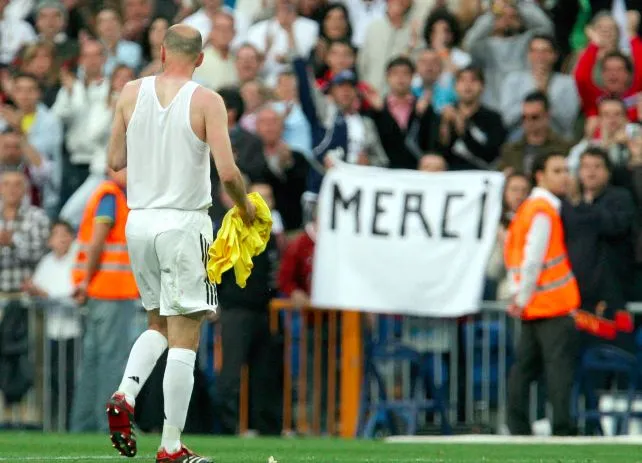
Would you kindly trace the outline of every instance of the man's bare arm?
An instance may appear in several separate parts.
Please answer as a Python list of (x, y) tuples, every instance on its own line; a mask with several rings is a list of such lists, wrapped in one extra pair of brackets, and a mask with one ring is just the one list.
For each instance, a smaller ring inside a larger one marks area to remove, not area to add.
[(127, 164), (126, 135), (126, 126), (123, 109), (126, 99), (130, 97), (127, 94), (128, 90), (132, 88), (126, 85), (117, 102), (114, 112), (114, 117), (109, 144), (107, 160), (108, 167), (115, 171), (119, 171), (125, 168)]
[(206, 91), (206, 97), (203, 102), (205, 110), (206, 141), (210, 147), (219, 178), (226, 191), (240, 209), (243, 214), (247, 214), (251, 207), (248, 202), (246, 188), (240, 171), (235, 161), (228, 132), (227, 114), (224, 102), (220, 96), (214, 92)]

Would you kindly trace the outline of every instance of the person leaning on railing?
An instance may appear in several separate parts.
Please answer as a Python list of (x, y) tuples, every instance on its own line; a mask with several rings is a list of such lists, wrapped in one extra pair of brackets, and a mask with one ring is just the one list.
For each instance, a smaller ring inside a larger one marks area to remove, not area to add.
[(507, 424), (512, 435), (530, 435), (532, 431), (529, 419), (529, 392), (531, 382), (544, 373), (547, 384), (548, 397), (553, 409), (552, 431), (554, 435), (573, 435), (576, 430), (570, 414), (571, 392), (577, 360), (578, 336), (571, 313), (580, 307), (579, 289), (569, 262), (560, 212), (561, 204), (560, 197), (566, 196), (569, 182), (566, 160), (562, 154), (549, 153), (537, 157), (533, 166), (533, 174), (536, 186), (530, 195), (517, 211), (509, 226), (505, 246), (505, 261), (512, 287), (511, 291), (512, 297), (508, 307), (509, 314), (522, 319), (522, 328), (517, 351), (517, 359), (510, 372), (508, 387), (508, 409)]

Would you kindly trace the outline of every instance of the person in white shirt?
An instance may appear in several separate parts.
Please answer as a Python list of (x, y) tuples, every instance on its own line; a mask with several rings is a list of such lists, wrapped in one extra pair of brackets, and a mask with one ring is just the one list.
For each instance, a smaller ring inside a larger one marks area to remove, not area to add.
[(69, 198), (64, 205), (59, 216), (75, 227), (79, 226), (88, 200), (96, 189), (107, 177), (106, 147), (111, 127), (115, 105), (119, 95), (125, 85), (135, 77), (133, 71), (126, 66), (120, 65), (114, 71), (109, 82), (109, 91), (106, 97), (92, 102), (83, 113), (85, 120), (84, 138), (79, 136), (70, 146), (84, 147), (90, 157), (90, 162), (88, 168), (88, 176)]
[(193, 27), (199, 31), (202, 37), (203, 45), (205, 45), (214, 26), (214, 16), (222, 9), (233, 15), (235, 19), (235, 36), (232, 42), (233, 48), (237, 48), (245, 41), (247, 32), (250, 25), (250, 21), (246, 17), (243, 12), (236, 9), (231, 9), (222, 5), (222, 0), (203, 0), (201, 8), (191, 15), (185, 18), (182, 23)]
[(264, 69), (267, 86), (275, 87), (278, 76), (283, 70), (287, 69), (288, 34), (282, 25), (293, 23), (293, 30), (298, 50), (301, 56), (309, 56), (317, 41), (319, 30), (318, 24), (314, 21), (297, 15), (296, 1), (290, 0), (276, 0), (276, 14), (274, 19), (262, 21), (252, 26), (248, 32), (248, 41), (265, 55)]
[(215, 14), (212, 20), (213, 27), (210, 34), (209, 43), (203, 50), (204, 58), (203, 64), (197, 68), (193, 76), (195, 81), (213, 90), (236, 84), (238, 80), (235, 64), (236, 60), (231, 50), (231, 43), (234, 37), (235, 31), (235, 21), (234, 16), (225, 10), (221, 10)]
[(0, 0), (0, 64), (9, 65), (23, 46), (36, 41), (37, 36), (32, 26), (22, 19), (10, 16), (6, 14), (7, 7), (11, 0)]
[(191, 80), (194, 70), (203, 62), (202, 38), (195, 28), (179, 23), (169, 28), (161, 48), (163, 73), (130, 82), (124, 88), (116, 105), (108, 153), (108, 167), (117, 171), (127, 170), (127, 249), (133, 274), (148, 316), (148, 328), (136, 341), (131, 351), (121, 383), (106, 406), (112, 444), (121, 455), (134, 456), (137, 450), (132, 428), (135, 400), (161, 355), (169, 346), (163, 384), (165, 418), (160, 447), (156, 456), (156, 463), (182, 462), (211, 463), (209, 459), (196, 456), (182, 444), (181, 437), (193, 388), (195, 362), (202, 324), (206, 315), (217, 309), (216, 287), (208, 280), (206, 269), (207, 251), (213, 240), (213, 227), (207, 210), (212, 203), (210, 165), (214, 161), (219, 178), (234, 201), (245, 224), (250, 227), (256, 216), (255, 206), (247, 197), (245, 186), (233, 154), (228, 129), (228, 115), (222, 97)]
[(96, 29), (98, 38), (105, 47), (107, 54), (107, 58), (104, 67), (104, 76), (110, 76), (114, 68), (119, 64), (124, 64), (138, 72), (142, 64), (142, 47), (137, 43), (123, 39), (123, 26), (121, 18), (115, 10), (106, 8), (99, 12), (96, 18)]
[[(106, 59), (106, 50), (98, 41), (86, 41), (81, 48), (80, 63), (84, 70), (83, 79), (77, 78), (66, 68), (61, 69), (61, 75), (62, 87), (59, 91), (55, 102), (52, 108), (53, 113), (59, 117), (67, 127), (66, 138), (66, 144), (70, 157), (70, 165), (66, 166), (63, 174), (65, 186), (70, 193), (83, 183), (89, 174), (89, 168), (97, 145), (106, 143), (108, 134), (93, 133), (88, 128), (92, 121), (88, 114), (94, 105), (103, 105), (107, 98), (109, 90), (109, 81), (103, 77), (103, 69)], [(62, 196), (69, 197), (68, 193)]]
[[(79, 310), (72, 297), (73, 289), (72, 270), (78, 248), (74, 241), (74, 231), (70, 224), (58, 220), (52, 224), (48, 245), (51, 251), (40, 260), (31, 279), (25, 281), (23, 290), (39, 302), (45, 312), (45, 330), (51, 354), (49, 361), (49, 375), (45, 379), (51, 391), (50, 402), (52, 410), (51, 422), (59, 424), (59, 431), (66, 430), (72, 401), (78, 343), (82, 330)], [(59, 409), (60, 395), (62, 395), (65, 406)]]

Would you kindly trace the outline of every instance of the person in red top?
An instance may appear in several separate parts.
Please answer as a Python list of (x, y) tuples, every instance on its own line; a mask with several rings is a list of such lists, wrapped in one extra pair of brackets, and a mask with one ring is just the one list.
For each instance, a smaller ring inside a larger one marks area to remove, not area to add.
[(642, 41), (637, 35), (631, 34), (631, 54), (632, 60), (617, 50), (607, 52), (601, 58), (600, 67), (602, 86), (598, 86), (593, 79), (593, 70), (599, 58), (602, 40), (598, 34), (591, 32), (589, 36), (591, 41), (578, 60), (574, 74), (584, 113), (588, 119), (586, 125), (587, 133), (592, 133), (595, 128), (595, 118), (598, 112), (597, 107), (600, 99), (607, 96), (623, 99), (626, 103), (628, 115), (631, 121), (637, 121), (637, 93), (642, 90)]
[(299, 307), (305, 307), (310, 305), (310, 299), (312, 278), (313, 262), (316, 234), (316, 223), (312, 222), (305, 225), (305, 230), (296, 236), (289, 244), (281, 261), (281, 265), (278, 277), (278, 286), (281, 292), (286, 296), (291, 299), (294, 304)]
[[(328, 69), (323, 76), (316, 79), (317, 87), (324, 92), (328, 92), (333, 77), (343, 71), (348, 70), (353, 71), (355, 66), (356, 57), (354, 48), (347, 40), (335, 40), (330, 43), (326, 57), (326, 62)], [(372, 91), (372, 87), (365, 81), (358, 81), (356, 86), (359, 96), (358, 100), (359, 110), (368, 110), (372, 108), (363, 96)]]

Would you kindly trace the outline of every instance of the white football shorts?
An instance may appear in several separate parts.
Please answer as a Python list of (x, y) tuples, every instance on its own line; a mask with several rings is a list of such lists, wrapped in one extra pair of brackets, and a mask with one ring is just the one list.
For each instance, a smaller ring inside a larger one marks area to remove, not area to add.
[(160, 309), (160, 314), (164, 316), (183, 315), (203, 311), (215, 311), (218, 303), (215, 285), (209, 282), (206, 271), (207, 253), (213, 239), (213, 231), (212, 222), (206, 211), (191, 211), (168, 209), (144, 209), (129, 211), (126, 229), (126, 235), (131, 265), (144, 307), (148, 310)]

